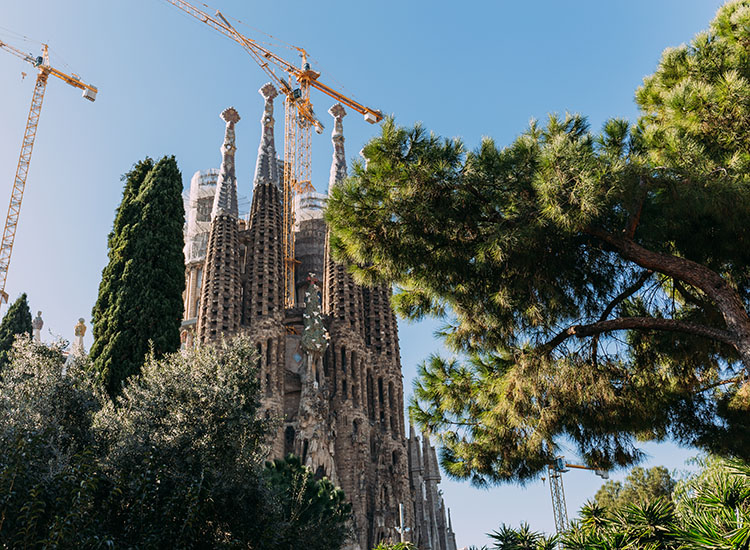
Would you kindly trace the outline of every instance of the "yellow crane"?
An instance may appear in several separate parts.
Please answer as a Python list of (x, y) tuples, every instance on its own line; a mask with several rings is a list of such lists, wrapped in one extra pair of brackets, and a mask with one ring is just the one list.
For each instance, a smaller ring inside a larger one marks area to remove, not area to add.
[(0, 244), (0, 304), (8, 301), (8, 295), (5, 290), (7, 275), (27, 177), (44, 96), (49, 75), (53, 75), (70, 85), (83, 90), (82, 96), (89, 101), (95, 101), (98, 90), (94, 86), (84, 83), (78, 75), (73, 74), (69, 75), (50, 66), (48, 48), (45, 43), (42, 48), (42, 55), (37, 57), (26, 53), (0, 40), (0, 48), (29, 63), (39, 70), (33, 92), (31, 105), (27, 121), (3, 233), (2, 240)]
[(566, 463), (564, 456), (558, 456), (553, 463), (548, 465), (548, 475), (549, 477), (554, 519), (557, 533), (561, 534), (568, 529), (568, 517), (563, 484), (562, 479), (562, 474), (569, 471), (570, 468), (589, 470), (594, 471), (596, 475), (604, 479), (609, 479), (609, 475), (607, 471), (576, 464)]
[(311, 69), (306, 51), (299, 47), (294, 47), (303, 59), (299, 68), (252, 39), (240, 34), (218, 10), (213, 17), (184, 0), (165, 0), (173, 5), (236, 42), (252, 57), (285, 97), (283, 204), (283, 234), (285, 297), (285, 307), (294, 307), (294, 266), (295, 260), (293, 230), (294, 222), (293, 201), (295, 193), (303, 193), (315, 190), (311, 183), (311, 129), (322, 134), (323, 126), (314, 113), (310, 95), (311, 88), (316, 89), (364, 116), (365, 121), (375, 124), (384, 118), (380, 111), (365, 106), (328, 86), (319, 80), (320, 73)]

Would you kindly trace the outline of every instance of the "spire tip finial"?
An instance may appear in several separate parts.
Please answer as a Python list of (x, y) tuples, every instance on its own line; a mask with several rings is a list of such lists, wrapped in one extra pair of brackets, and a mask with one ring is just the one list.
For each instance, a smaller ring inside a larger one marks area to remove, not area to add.
[(340, 119), (344, 117), (347, 113), (344, 107), (341, 103), (336, 103), (327, 111), (336, 119)]
[(240, 116), (234, 107), (230, 107), (221, 112), (220, 116), (225, 122), (230, 123), (237, 123), (241, 118)]
[(259, 92), (267, 102), (272, 100), (278, 95), (278, 91), (271, 82), (268, 82), (259, 89)]

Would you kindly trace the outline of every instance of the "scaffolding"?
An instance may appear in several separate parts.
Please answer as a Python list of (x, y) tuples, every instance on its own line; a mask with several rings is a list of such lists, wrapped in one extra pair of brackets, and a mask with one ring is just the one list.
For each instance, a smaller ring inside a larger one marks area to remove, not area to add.
[(185, 260), (188, 264), (205, 258), (209, 232), (210, 228), (214, 197), (219, 175), (219, 169), (210, 169), (196, 172), (191, 179), (190, 187), (185, 200), (186, 223), (185, 228), (185, 246), (184, 250)]

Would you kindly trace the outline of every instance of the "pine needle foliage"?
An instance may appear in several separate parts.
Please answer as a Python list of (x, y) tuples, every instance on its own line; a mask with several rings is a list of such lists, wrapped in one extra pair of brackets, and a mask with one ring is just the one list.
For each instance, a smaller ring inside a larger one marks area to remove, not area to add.
[(594, 133), (580, 114), (552, 115), (545, 124), (534, 122), (508, 147), (499, 147), (488, 137), (475, 151), (467, 151), (458, 139), (441, 139), (418, 125), (407, 129), (387, 119), (380, 135), (367, 144), (350, 178), (334, 190), (327, 211), (333, 254), (348, 266), (359, 283), (395, 283), (394, 307), (405, 318), (439, 317), (447, 323), (441, 333), (449, 347), (469, 357), (462, 363), (433, 356), (421, 367), (410, 411), (420, 427), (436, 434), (443, 446), (441, 462), (449, 475), (482, 484), (534, 479), (559, 452), (564, 438), (590, 466), (606, 469), (631, 465), (642, 458), (637, 441), (671, 439), (727, 456), (750, 458), (750, 316), (750, 83), (750, 0), (737, 0), (722, 6), (711, 26), (688, 45), (666, 51), (656, 71), (635, 94), (642, 114), (635, 124), (614, 118)]
[(26, 293), (22, 293), (8, 309), (0, 324), (0, 370), (8, 364), (9, 360), (9, 354), (13, 346), (15, 339), (20, 335), (26, 335), (31, 338), (33, 332), (31, 312), (28, 303)]
[(157, 358), (180, 347), (179, 330), (183, 307), (184, 273), (183, 237), (184, 209), (182, 199), (182, 179), (174, 157), (164, 157), (154, 165), (149, 158), (137, 164), (127, 176), (123, 197), (109, 241), (109, 264), (104, 269), (98, 299), (93, 312), (95, 342), (90, 351), (95, 371), (111, 396), (118, 393), (124, 380), (138, 372), (148, 351), (152, 350)]

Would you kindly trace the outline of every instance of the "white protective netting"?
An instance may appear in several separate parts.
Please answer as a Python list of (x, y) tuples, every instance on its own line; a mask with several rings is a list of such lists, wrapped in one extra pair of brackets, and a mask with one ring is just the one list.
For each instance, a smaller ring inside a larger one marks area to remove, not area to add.
[(295, 225), (295, 230), (299, 230), (299, 222), (314, 219), (322, 219), (324, 214), (327, 199), (327, 195), (316, 192), (309, 192), (296, 195), (294, 199)]
[(211, 219), (211, 214), (219, 173), (219, 169), (209, 169), (202, 171), (197, 171), (192, 177), (189, 191), (185, 199), (186, 224), (185, 231), (185, 247), (184, 251), (186, 263), (205, 258), (206, 249)]

